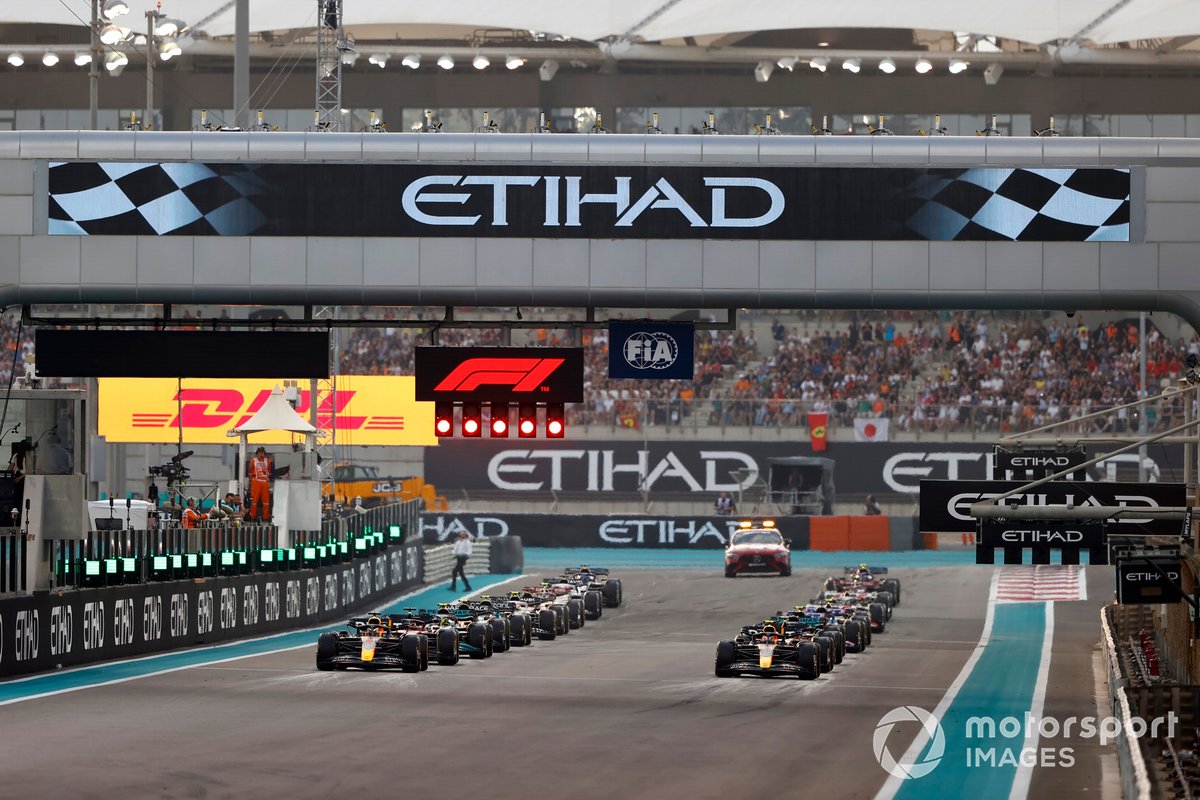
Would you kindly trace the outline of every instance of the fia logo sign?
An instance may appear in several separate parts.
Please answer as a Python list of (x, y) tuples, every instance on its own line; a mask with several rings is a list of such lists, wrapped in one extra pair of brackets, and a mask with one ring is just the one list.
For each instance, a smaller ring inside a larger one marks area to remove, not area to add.
[(639, 331), (631, 334), (626, 338), (622, 349), (625, 362), (631, 367), (637, 370), (663, 370), (675, 364), (679, 354), (679, 346), (675, 338), (668, 333)]

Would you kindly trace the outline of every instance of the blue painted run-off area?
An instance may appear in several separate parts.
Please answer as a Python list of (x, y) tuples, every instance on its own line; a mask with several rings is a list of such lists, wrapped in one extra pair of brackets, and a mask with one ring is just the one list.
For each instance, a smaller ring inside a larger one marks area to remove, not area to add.
[[(327, 626), (232, 643), (192, 648), (155, 656), (107, 663), (8, 681), (0, 684), (0, 703), (29, 698), (45, 693), (84, 688), (108, 682), (131, 679), (163, 671), (180, 669), (310, 645), (315, 649), (318, 629), (337, 629), (338, 623), (331, 623)], [(401, 612), (405, 607), (434, 608), (441, 602), (449, 602), (463, 596), (463, 592), (450, 590), (447, 583), (442, 583), (408, 596), (389, 605), (381, 610), (391, 613)], [(475, 589), (511, 580), (516, 574), (471, 576)]]
[[(1010, 794), (1025, 736), (1025, 716), (1031, 708), (1045, 634), (1046, 604), (1040, 603), (996, 604), (990, 638), (974, 668), (940, 720), (945, 736), (945, 753), (937, 767), (923, 777), (904, 781), (893, 800), (923, 800), (935, 797), (968, 797), (977, 800), (1006, 800)], [(999, 725), (1006, 716), (1020, 721), (1020, 730), (1009, 739), (997, 733), (993, 738), (978, 738), (979, 729), (968, 730), (967, 721), (973, 717), (989, 717)], [(994, 759), (984, 755), (981, 766), (978, 750), (989, 751), (994, 748)], [(922, 763), (929, 750), (928, 744), (915, 763)]]

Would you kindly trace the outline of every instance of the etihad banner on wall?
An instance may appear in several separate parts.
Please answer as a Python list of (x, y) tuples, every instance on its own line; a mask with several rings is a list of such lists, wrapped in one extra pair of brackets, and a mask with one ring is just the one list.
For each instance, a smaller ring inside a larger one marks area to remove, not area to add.
[[(812, 455), (808, 441), (772, 442), (674, 440), (624, 440), (442, 440), (438, 447), (425, 450), (425, 478), (443, 491), (570, 492), (601, 496), (636, 492), (693, 493), (710, 507), (715, 492), (761, 491), (761, 482), (769, 479), (770, 459)], [(833, 478), (839, 494), (918, 494), (922, 479), (985, 480), (991, 478), (992, 447), (991, 443), (905, 442), (864, 443), (832, 441), (821, 455), (834, 461)], [(1138, 455), (1130, 453), (1116, 456), (1087, 471), (1089, 479), (1138, 481)], [(1152, 446), (1148, 455), (1163, 482), (1182, 480), (1182, 446)]]
[[(260, 409), (274, 387), (284, 380), (103, 378), (99, 380), (98, 433), (110, 442), (177, 443), (181, 426), (183, 444), (230, 444), (238, 441), (226, 433), (245, 423)], [(338, 445), (435, 445), (433, 404), (414, 400), (414, 379), (410, 376), (336, 376), (336, 393), (318, 392), (316, 404), (318, 427), (327, 436), (335, 428)], [(293, 435), (281, 430), (250, 434), (250, 443), (274, 445), (291, 444)], [(299, 399), (295, 408), (306, 420), (311, 418), (310, 381), (300, 381)]]
[(1129, 241), (1130, 172), (1119, 168), (907, 167), (576, 165), (235, 163), (73, 162), (52, 162), (49, 170), (48, 233), (69, 235), (310, 236), (361, 237), (495, 237), (629, 239)]

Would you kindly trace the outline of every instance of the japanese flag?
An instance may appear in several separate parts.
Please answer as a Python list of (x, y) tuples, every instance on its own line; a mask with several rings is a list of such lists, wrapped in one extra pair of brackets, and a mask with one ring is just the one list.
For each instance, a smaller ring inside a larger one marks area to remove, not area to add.
[(889, 419), (885, 418), (856, 418), (854, 422), (855, 442), (888, 442)]

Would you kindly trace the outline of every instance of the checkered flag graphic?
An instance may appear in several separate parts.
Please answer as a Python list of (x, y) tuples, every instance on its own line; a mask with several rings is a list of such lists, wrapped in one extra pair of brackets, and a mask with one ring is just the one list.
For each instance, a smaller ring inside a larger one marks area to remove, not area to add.
[(251, 235), (269, 222), (253, 199), (268, 193), (266, 184), (255, 174), (255, 165), (208, 165), (196, 163), (120, 163), (63, 162), (50, 164), (49, 233), (53, 234), (204, 235)]
[(901, 199), (915, 209), (904, 223), (906, 229), (927, 240), (1094, 241), (1128, 241), (1130, 209), (1128, 169), (1017, 169), (975, 168), (958, 171), (933, 170), (912, 183)]

